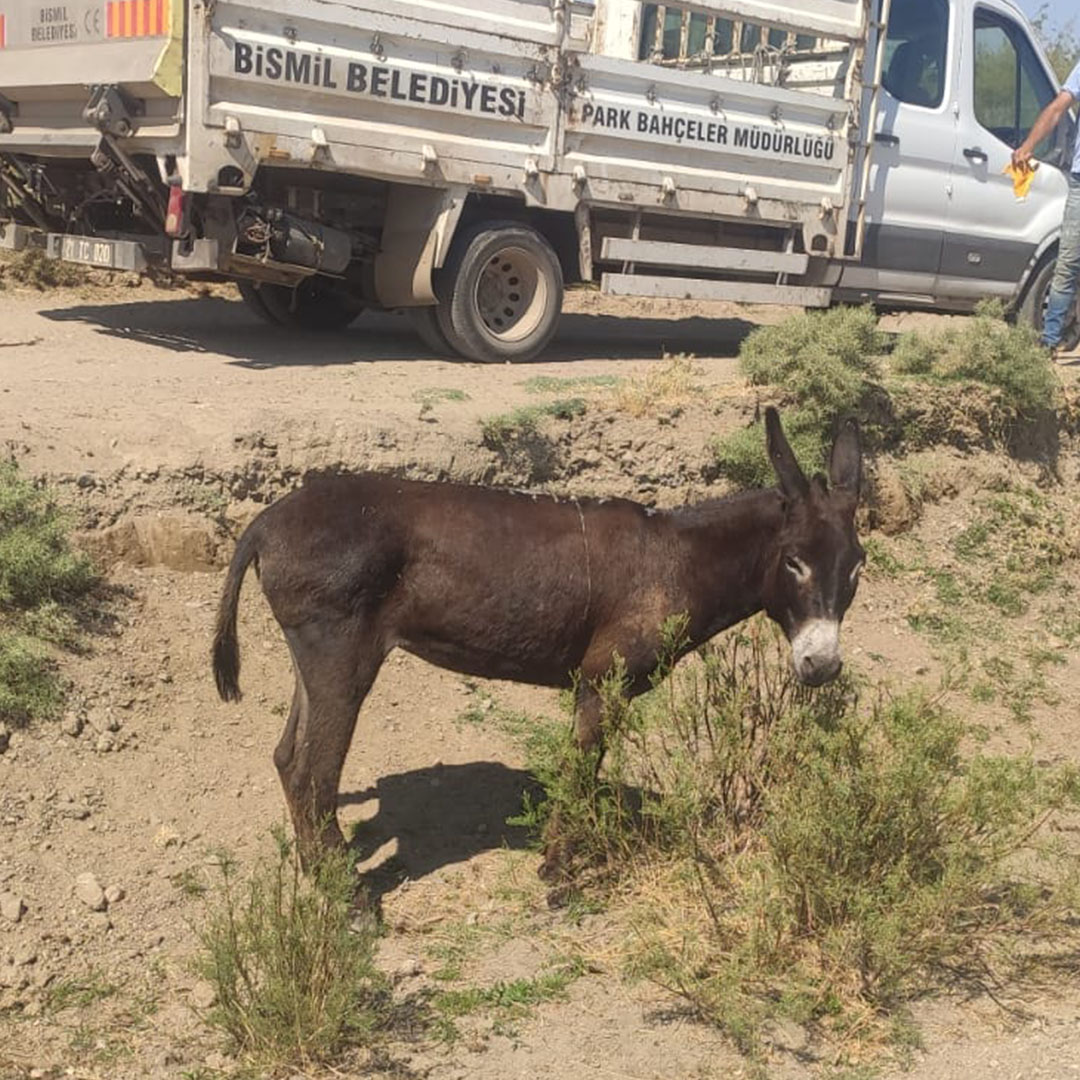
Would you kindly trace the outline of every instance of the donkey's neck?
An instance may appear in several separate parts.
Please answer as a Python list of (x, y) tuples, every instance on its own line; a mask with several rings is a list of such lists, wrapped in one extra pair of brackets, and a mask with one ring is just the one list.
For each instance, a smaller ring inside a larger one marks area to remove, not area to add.
[(672, 512), (672, 520), (683, 542), (687, 591), (690, 601), (690, 645), (695, 647), (722, 630), (737, 623), (762, 609), (766, 575), (774, 558), (777, 539), (783, 523), (782, 501), (778, 490), (768, 489), (705, 502)]

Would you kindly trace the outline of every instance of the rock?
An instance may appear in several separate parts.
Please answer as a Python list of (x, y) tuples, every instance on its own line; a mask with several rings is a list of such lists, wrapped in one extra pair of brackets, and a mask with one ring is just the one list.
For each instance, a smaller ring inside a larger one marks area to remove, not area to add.
[(97, 912), (104, 911), (107, 905), (105, 893), (95, 875), (89, 872), (85, 872), (78, 875), (75, 885), (75, 896), (91, 910)]
[(13, 923), (19, 922), (26, 909), (24, 902), (21, 898), (9, 892), (2, 892), (0, 896), (0, 916)]
[(104, 890), (104, 895), (108, 905), (112, 905), (121, 901), (125, 898), (126, 894), (123, 888), (117, 885), (111, 885)]
[(194, 985), (189, 994), (189, 999), (193, 1007), (200, 1010), (210, 1009), (217, 1002), (217, 995), (214, 986), (207, 981), (201, 980)]
[(9, 749), (11, 734), (6, 724), (0, 723), (0, 754), (4, 753)]
[(33, 946), (25, 944), (15, 950), (12, 956), (12, 962), (14, 966), (19, 968), (33, 965), (37, 960), (37, 953)]
[(115, 747), (115, 743), (112, 737), (106, 734), (98, 735), (95, 745), (95, 751), (100, 754), (107, 753), (113, 751)]
[(222, 1072), (228, 1069), (230, 1065), (230, 1059), (224, 1054), (219, 1051), (213, 1051), (205, 1056), (204, 1063), (207, 1068), (216, 1071)]
[(414, 958), (409, 958), (402, 962), (398, 969), (398, 974), (404, 978), (420, 976), (423, 972), (423, 967), (420, 961)]
[(69, 711), (65, 714), (61, 725), (61, 729), (63, 733), (73, 738), (77, 738), (81, 733), (84, 727), (84, 720), (82, 716), (77, 713)]
[(179, 844), (181, 839), (179, 833), (170, 825), (166, 824), (162, 824), (154, 835), (153, 842), (154, 846), (163, 850)]
[(0, 987), (17, 991), (25, 989), (29, 984), (29, 978), (25, 971), (19, 969), (13, 964), (0, 965)]

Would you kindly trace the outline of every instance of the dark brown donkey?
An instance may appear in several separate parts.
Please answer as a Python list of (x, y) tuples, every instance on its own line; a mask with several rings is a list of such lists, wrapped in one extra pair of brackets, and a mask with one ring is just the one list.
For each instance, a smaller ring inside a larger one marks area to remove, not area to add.
[(616, 652), (625, 659), (631, 695), (646, 691), (658, 662), (662, 625), (671, 615), (688, 615), (686, 652), (763, 608), (783, 629), (791, 644), (795, 671), (806, 684), (823, 684), (840, 672), (839, 625), (853, 597), (864, 556), (853, 527), (862, 464), (858, 428), (853, 421), (844, 424), (832, 448), (829, 477), (805, 478), (787, 442), (774, 409), (766, 411), (767, 445), (780, 487), (658, 512), (624, 499), (560, 499), (473, 486), (411, 482), (373, 473), (315, 478), (261, 513), (241, 536), (224, 585), (213, 646), (213, 669), (221, 698), (238, 700), (237, 599), (247, 567), (256, 561), (264, 593), (291, 649), (296, 678), (291, 710), (274, 758), (303, 853), (344, 842), (336, 817), (339, 778), (361, 705), (388, 653), (397, 646), (442, 667), (472, 675), (569, 688), (580, 671), (575, 737), (583, 749), (600, 741), (600, 705), (594, 683), (608, 672)]

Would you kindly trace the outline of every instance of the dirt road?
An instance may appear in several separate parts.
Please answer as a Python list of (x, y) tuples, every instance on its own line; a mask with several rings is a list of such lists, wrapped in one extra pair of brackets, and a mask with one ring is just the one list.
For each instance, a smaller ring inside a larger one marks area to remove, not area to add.
[[(56, 480), (111, 570), (113, 624), (64, 665), (74, 687), (66, 727), (17, 733), (0, 761), (0, 887), (26, 902), (19, 922), (0, 919), (0, 1077), (212, 1077), (231, 1066), (196, 1015), (208, 1000), (188, 965), (214, 850), (224, 846), (246, 861), (267, 847), (268, 827), (284, 814), (270, 755), (291, 689), (289, 665), (274, 622), (251, 582), (242, 602), (245, 700), (234, 708), (218, 703), (208, 674), (207, 644), (229, 531), (310, 468), (340, 465), (628, 494), (672, 504), (711, 488), (709, 442), (720, 426), (741, 422), (752, 411), (732, 358), (753, 321), (784, 314), (720, 309), (677, 324), (675, 308), (576, 296), (551, 356), (525, 368), (454, 363), (428, 357), (401, 317), (364, 317), (347, 335), (324, 338), (285, 335), (256, 321), (235, 300), (138, 289), (0, 293), (0, 437), (25, 471)], [(623, 981), (612, 948), (618, 931), (601, 913), (573, 919), (546, 909), (523, 832), (505, 825), (530, 783), (518, 747), (497, 729), (473, 722), (492, 705), (556, 715), (555, 695), (523, 687), (475, 683), (399, 655), (388, 663), (364, 709), (342, 786), (343, 818), (363, 822), (365, 853), (389, 928), (379, 960), (405, 994), (432, 985), (452, 945), (464, 975), (477, 984), (533, 976), (570, 949), (589, 956), (589, 971), (567, 994), (502, 1028), (483, 1016), (462, 1021), (463, 1037), (451, 1044), (401, 1041), (375, 1075), (494, 1080), (526, 1076), (622, 1078), (739, 1077), (747, 1068), (717, 1034), (687, 1018), (660, 990)], [(1030, 1016), (1005, 1012), (989, 1000), (939, 1001), (918, 1008), (927, 1039), (909, 1076), (923, 1080), (1080, 1076), (1080, 1000), (1072, 991), (1033, 1002)], [(705, 395), (651, 415), (574, 415), (551, 430), (539, 457), (524, 439), (483, 439), (482, 421), (576, 393), (603, 393), (612, 376), (647, 380), (668, 353), (695, 353)], [(899, 674), (929, 671), (933, 660), (900, 616), (902, 598), (880, 581), (863, 588), (846, 635)], [(1080, 681), (1071, 665), (1062, 676), (1061, 721), (1040, 713), (1053, 752), (1067, 749)], [(74, 878), (87, 870), (124, 893), (103, 912), (90, 911), (73, 893)], [(780, 1080), (823, 1075), (796, 1044), (771, 1067)]]

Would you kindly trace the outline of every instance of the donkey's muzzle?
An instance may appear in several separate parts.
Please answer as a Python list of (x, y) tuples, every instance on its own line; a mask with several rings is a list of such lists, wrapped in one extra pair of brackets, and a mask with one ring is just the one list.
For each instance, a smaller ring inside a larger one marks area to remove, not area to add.
[(836, 678), (842, 667), (839, 645), (839, 623), (833, 620), (813, 619), (802, 626), (791, 640), (793, 665), (797, 678), (806, 685), (820, 686)]
[(796, 675), (803, 684), (813, 687), (824, 685), (837, 677), (842, 669), (842, 661), (837, 657), (825, 662), (818, 662), (806, 657), (796, 668)]

